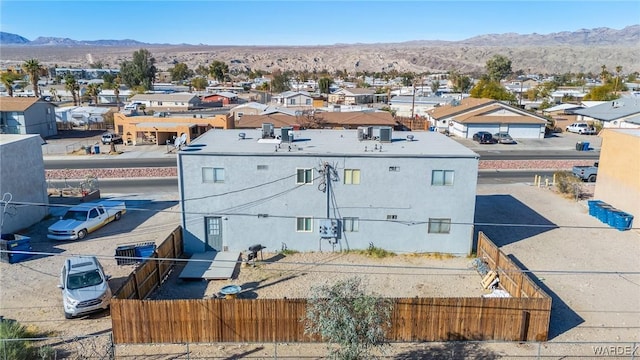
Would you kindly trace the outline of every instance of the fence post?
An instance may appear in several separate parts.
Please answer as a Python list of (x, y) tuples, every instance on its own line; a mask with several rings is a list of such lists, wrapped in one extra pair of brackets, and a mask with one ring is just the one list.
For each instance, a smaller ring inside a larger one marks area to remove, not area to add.
[(110, 359), (113, 360), (116, 358), (115, 351), (116, 353), (115, 343), (114, 345), (113, 336), (113, 332), (110, 332), (109, 336), (109, 340), (111, 345), (111, 350)]
[(134, 270), (132, 274), (132, 279), (134, 287), (135, 295), (136, 296), (135, 299), (140, 300), (140, 296), (138, 284), (137, 278), (137, 274), (135, 270)]
[(186, 351), (187, 359), (190, 359), (190, 355), (189, 342), (186, 342)]

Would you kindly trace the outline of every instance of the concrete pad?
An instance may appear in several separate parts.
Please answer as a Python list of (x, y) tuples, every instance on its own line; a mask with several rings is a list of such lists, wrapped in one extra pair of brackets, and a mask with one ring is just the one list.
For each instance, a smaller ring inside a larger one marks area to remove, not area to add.
[(193, 254), (190, 260), (184, 268), (179, 277), (181, 279), (192, 279), (223, 280), (231, 278), (240, 256), (240, 252), (221, 252), (211, 251), (209, 252), (199, 253)]

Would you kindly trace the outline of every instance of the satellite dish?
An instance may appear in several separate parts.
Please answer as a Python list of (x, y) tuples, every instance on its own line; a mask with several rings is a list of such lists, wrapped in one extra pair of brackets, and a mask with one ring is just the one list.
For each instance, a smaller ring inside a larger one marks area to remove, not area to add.
[(244, 132), (242, 132), (238, 134), (239, 139), (245, 139), (246, 135)]
[(175, 144), (176, 149), (179, 149), (182, 145), (186, 143), (187, 136), (184, 132), (181, 136), (176, 139)]
[(413, 141), (414, 137), (414, 135), (410, 134), (411, 135), (407, 135), (407, 139), (410, 141)]

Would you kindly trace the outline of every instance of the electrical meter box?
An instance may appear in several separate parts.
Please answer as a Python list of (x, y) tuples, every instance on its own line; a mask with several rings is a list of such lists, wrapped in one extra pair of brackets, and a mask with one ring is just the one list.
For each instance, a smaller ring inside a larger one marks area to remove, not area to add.
[(339, 221), (336, 219), (319, 219), (319, 233), (322, 238), (339, 238), (340, 231), (339, 226)]

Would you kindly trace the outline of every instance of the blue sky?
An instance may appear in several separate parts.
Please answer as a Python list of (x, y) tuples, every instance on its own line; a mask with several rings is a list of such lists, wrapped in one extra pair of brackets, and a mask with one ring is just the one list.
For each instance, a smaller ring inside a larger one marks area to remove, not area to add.
[(129, 1), (60, 1), (0, 0), (0, 31), (16, 34), (32, 40), (40, 36), (65, 37), (76, 40), (131, 39), (151, 43), (226, 45), (327, 45), (339, 43), (367, 43), (421, 40), (463, 40), (477, 35), (514, 32), (521, 34), (537, 33), (542, 34), (600, 27), (619, 29), (640, 23), (640, 1), (576, 1), (452, 1), (340, 1), (336, 0), (314, 1), (305, 0), (293, 1), (165, 1), (161, 0)]

